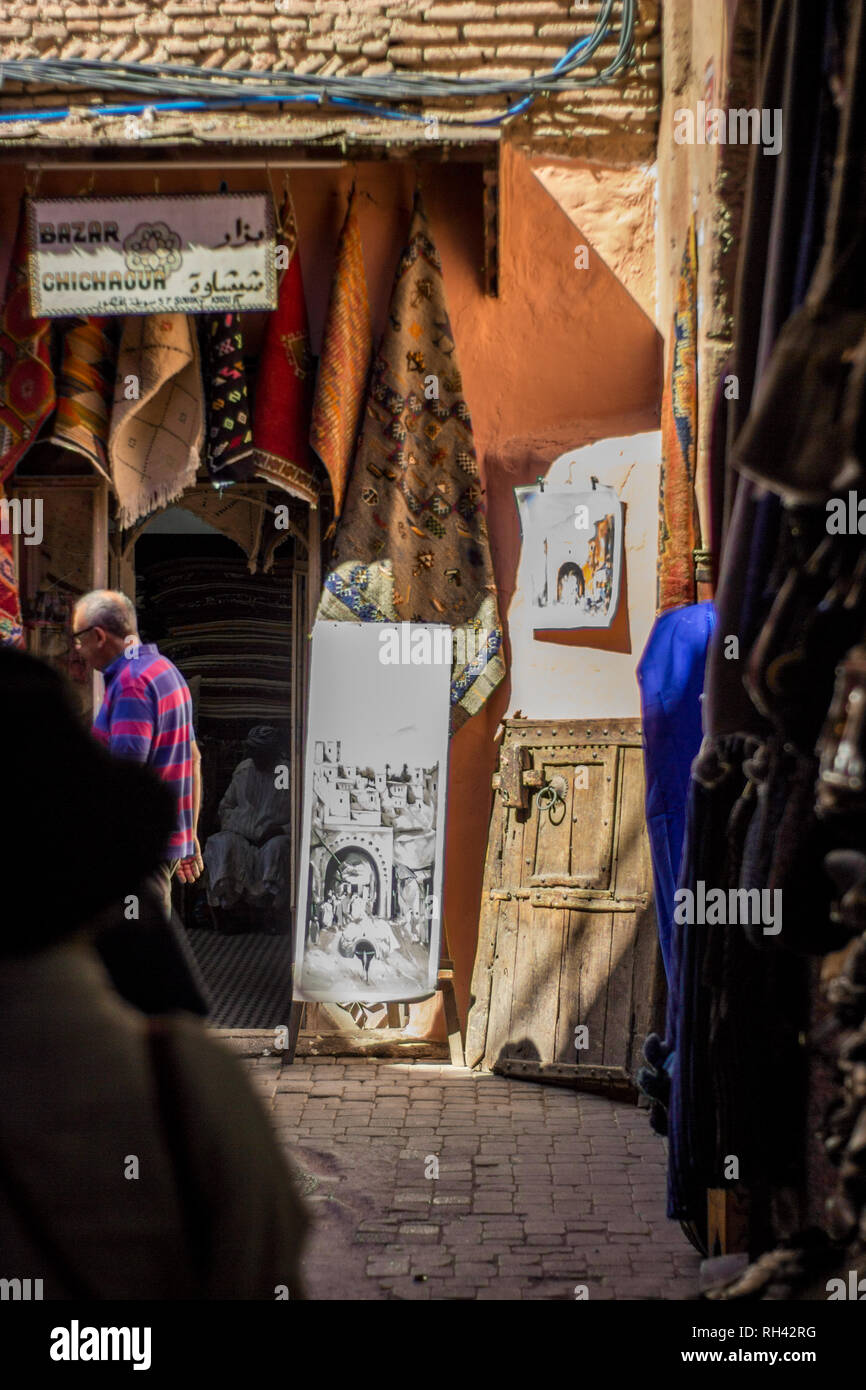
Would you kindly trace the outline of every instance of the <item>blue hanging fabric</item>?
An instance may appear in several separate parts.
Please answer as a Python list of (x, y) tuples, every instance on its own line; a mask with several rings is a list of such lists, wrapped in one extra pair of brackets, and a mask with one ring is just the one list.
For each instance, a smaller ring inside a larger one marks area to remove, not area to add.
[(674, 899), (682, 853), (690, 767), (701, 745), (701, 704), (707, 649), (716, 621), (715, 608), (710, 601), (669, 610), (657, 617), (636, 671), (641, 697), (646, 783), (646, 817), (651, 851), (659, 938), (666, 975), (670, 980), (670, 944)]

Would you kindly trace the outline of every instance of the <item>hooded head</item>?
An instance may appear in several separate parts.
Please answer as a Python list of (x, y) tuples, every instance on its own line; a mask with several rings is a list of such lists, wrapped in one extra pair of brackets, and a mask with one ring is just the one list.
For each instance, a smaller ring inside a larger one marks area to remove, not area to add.
[(249, 755), (260, 770), (271, 770), (282, 757), (282, 749), (283, 737), (281, 731), (272, 726), (264, 725), (259, 725), (250, 729), (245, 741), (245, 745)]

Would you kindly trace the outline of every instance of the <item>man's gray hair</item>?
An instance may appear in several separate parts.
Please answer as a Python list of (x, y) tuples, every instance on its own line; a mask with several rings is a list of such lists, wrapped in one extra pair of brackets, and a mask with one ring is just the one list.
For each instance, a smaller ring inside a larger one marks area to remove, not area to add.
[(103, 589), (89, 592), (81, 598), (76, 606), (77, 613), (83, 621), (79, 626), (90, 627), (100, 627), (119, 637), (137, 634), (137, 618), (135, 608), (128, 596), (121, 592)]

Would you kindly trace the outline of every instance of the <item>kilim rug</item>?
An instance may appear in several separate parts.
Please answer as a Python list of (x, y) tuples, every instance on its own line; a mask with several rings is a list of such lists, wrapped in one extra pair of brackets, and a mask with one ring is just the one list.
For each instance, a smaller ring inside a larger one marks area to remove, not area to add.
[[(23, 635), (18, 587), (17, 587), (14, 563), (14, 540), (11, 534), (4, 534), (0, 528), (0, 645), (23, 646)], [(4, 496), (3, 484), (0, 484), (0, 502)]]
[(0, 484), (9, 477), (55, 407), (55, 385), (50, 359), (50, 319), (31, 317), (28, 282), (26, 223), (23, 205), (16, 240), (10, 261), (0, 325)]
[[(417, 192), (409, 238), (397, 268), (386, 329), (372, 368), (362, 432), (335, 541), (333, 570), (326, 577), (317, 617), (355, 622), (400, 620), (449, 624), (466, 638), (452, 672), (451, 732), (478, 710), (505, 674), (498, 604), (472, 429), (445, 299), (441, 263)], [(374, 576), (392, 583), (390, 613), (386, 599), (371, 604), (368, 586)]]
[(253, 432), (257, 474), (305, 501), (317, 506), (319, 490), (315, 478), (309, 438), (313, 383), (313, 361), (309, 350), (307, 319), (293, 205), (288, 189), (280, 219), (278, 243), (288, 247), (288, 266), (281, 274), (277, 308), (269, 315), (258, 369)]
[(143, 516), (178, 499), (186, 488), (194, 484), (204, 437), (204, 403), (197, 334), (188, 317), (182, 314), (125, 317), (119, 351), (109, 438), (110, 472), (117, 496), (120, 526), (127, 529)]
[(667, 373), (663, 391), (661, 417), (662, 451), (659, 502), (659, 535), (657, 569), (657, 612), (692, 603), (696, 600), (694, 551), (699, 542), (699, 527), (695, 490), (697, 415), (697, 262), (694, 218), (690, 222), (680, 270)]
[(64, 335), (62, 364), (57, 392), (57, 409), (53, 427), (53, 440), (65, 448), (81, 454), (104, 476), (110, 480), (107, 450), (116, 356), (116, 337), (111, 333), (117, 322), (107, 317), (76, 318)]
[(216, 484), (247, 481), (255, 474), (255, 455), (253, 445), (252, 420), (243, 354), (243, 340), (239, 314), (226, 314), (204, 316), (201, 325), (201, 346), (206, 415), (206, 464), (212, 481)]
[(312, 416), (310, 441), (327, 470), (333, 489), (335, 518), (339, 518), (361, 419), (372, 350), (372, 331), (360, 231), (354, 203), (355, 195), (353, 188), (337, 248), (336, 264), (325, 325)]

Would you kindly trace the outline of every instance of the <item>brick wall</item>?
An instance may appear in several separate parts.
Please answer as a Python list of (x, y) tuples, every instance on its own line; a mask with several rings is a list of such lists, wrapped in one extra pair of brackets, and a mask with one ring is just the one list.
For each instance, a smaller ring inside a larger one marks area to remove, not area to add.
[[(574, 43), (591, 32), (599, 4), (564, 0), (395, 0), (168, 0), (95, 0), (88, 4), (46, 3), (42, 0), (8, 0), (0, 5), (0, 59), (77, 58), (197, 65), (220, 70), (287, 71), (324, 76), (442, 74), (475, 78), (522, 78), (550, 69)], [(586, 155), (591, 149), (594, 157), (627, 161), (653, 158), (660, 94), (659, 0), (639, 0), (635, 68), (612, 85), (588, 91), (563, 91), (537, 100), (530, 112), (511, 121), (507, 137), (530, 150)], [(246, 116), (156, 116), (150, 136), (218, 138), (230, 129), (232, 138), (251, 142), (317, 139), (365, 144), (417, 140), (424, 128), (308, 109), (286, 113), (265, 106)], [(0, 95), (0, 110), (76, 106), (73, 120), (35, 126), (0, 127), (0, 143), (130, 142), (123, 121), (84, 114), (97, 102), (121, 102), (122, 96), (42, 85), (25, 87), (7, 80)], [(441, 118), (481, 120), (504, 109), (504, 102), (457, 99), (424, 107)], [(614, 31), (581, 76), (605, 67), (617, 49)], [(476, 131), (472, 138), (496, 139), (496, 127)], [(460, 133), (441, 132), (445, 141), (460, 138)]]

